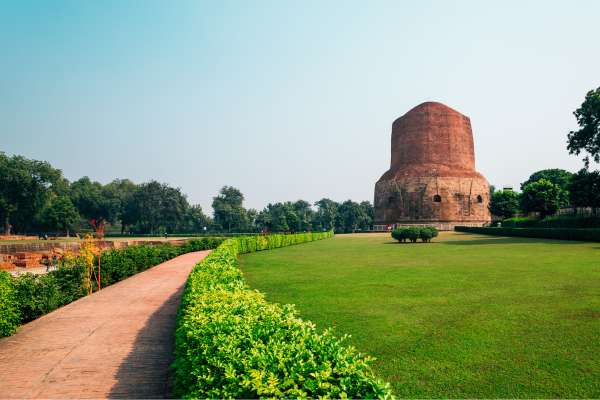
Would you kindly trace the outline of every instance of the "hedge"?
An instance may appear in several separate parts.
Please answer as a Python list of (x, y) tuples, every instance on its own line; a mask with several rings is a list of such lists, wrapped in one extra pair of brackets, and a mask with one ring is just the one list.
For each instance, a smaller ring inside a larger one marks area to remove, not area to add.
[(454, 230), (462, 232), (476, 233), (503, 236), (510, 236), (566, 240), (589, 241), (600, 242), (600, 229), (580, 229), (558, 228), (527, 228), (483, 227), (472, 227), (456, 226)]
[(432, 238), (437, 237), (438, 235), (438, 230), (434, 227), (403, 227), (395, 229), (390, 233), (392, 237), (400, 242), (404, 243), (408, 239), (411, 243), (415, 243), (420, 238), (424, 242), (430, 242)]
[(228, 239), (194, 268), (187, 281), (178, 313), (176, 334), (173, 395), (179, 398), (313, 398), (322, 397), (345, 398), (383, 398), (392, 396), (389, 387), (374, 376), (370, 366), (372, 359), (345, 345), (347, 337), (337, 338), (329, 329), (319, 333), (312, 323), (299, 318), (293, 306), (269, 303), (262, 294), (247, 287), (237, 263), (237, 255), (332, 237), (332, 232), (288, 235), (276, 235)]
[(548, 228), (570, 228), (574, 229), (591, 228), (600, 228), (600, 216), (564, 216), (551, 216), (543, 219), (527, 217), (518, 217), (506, 219), (502, 222), (502, 227), (514, 227), (523, 228), (527, 227)]
[[(9, 336), (16, 330), (19, 325), (33, 320), (86, 295), (84, 283), (86, 270), (81, 258), (74, 258), (58, 269), (42, 275), (26, 274), (16, 277), (12, 277), (6, 272), (0, 273), (0, 336)], [(105, 251), (101, 256), (101, 283), (102, 287), (112, 284), (184, 253), (215, 248), (223, 242), (224, 238), (203, 238), (190, 240), (181, 246), (174, 246), (170, 244), (152, 245), (139, 245)], [(94, 281), (93, 290), (98, 290)], [(97, 265), (97, 258), (93, 263)]]
[(14, 333), (19, 323), (19, 306), (10, 274), (4, 271), (0, 271), (0, 337), (4, 336), (8, 336)]

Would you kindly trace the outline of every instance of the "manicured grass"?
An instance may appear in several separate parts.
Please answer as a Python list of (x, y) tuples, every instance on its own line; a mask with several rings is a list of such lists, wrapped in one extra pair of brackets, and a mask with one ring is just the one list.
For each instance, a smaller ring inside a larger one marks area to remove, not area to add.
[(398, 397), (505, 397), (600, 397), (600, 244), (536, 239), (496, 237), (456, 233), (443, 233), (430, 244), (397, 244), (386, 235), (349, 235), (312, 243), (241, 256), (241, 267), (250, 286), (264, 292), (271, 301), (296, 304), (303, 318), (311, 320), (321, 328), (334, 326), (338, 334), (352, 334), (351, 342), (360, 350), (378, 358), (375, 367), (379, 375), (391, 383)]

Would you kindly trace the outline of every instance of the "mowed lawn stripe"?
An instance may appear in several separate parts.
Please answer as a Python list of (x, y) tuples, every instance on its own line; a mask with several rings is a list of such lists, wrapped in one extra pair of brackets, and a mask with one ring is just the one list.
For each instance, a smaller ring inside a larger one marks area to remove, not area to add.
[(361, 350), (378, 358), (375, 367), (380, 376), (392, 383), (397, 396), (405, 397), (600, 397), (600, 244), (521, 238), (492, 237), (457, 233), (443, 233), (431, 244), (397, 244), (385, 234), (341, 235), (329, 240), (242, 256), (241, 266), (249, 285), (266, 293), (270, 301), (295, 304), (303, 317), (313, 321), (321, 328), (333, 326), (339, 334), (352, 334), (351, 342)]

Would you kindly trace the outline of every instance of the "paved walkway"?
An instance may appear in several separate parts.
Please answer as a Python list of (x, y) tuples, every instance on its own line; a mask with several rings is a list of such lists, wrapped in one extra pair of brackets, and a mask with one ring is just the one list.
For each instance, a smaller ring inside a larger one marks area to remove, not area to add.
[(185, 254), (72, 303), (23, 326), (11, 337), (0, 339), (0, 398), (163, 398), (168, 396), (169, 365), (172, 361), (175, 319), (183, 286), (192, 267), (207, 255), (208, 251)]

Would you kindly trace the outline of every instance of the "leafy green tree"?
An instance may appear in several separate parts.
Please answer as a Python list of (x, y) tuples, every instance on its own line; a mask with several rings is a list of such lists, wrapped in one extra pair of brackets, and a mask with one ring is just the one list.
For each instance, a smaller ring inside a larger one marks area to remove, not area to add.
[(65, 196), (54, 196), (48, 203), (42, 212), (41, 217), (42, 223), (48, 228), (54, 230), (58, 230), (66, 233), (66, 236), (70, 236), (70, 232), (74, 229), (80, 218), (80, 216), (77, 210), (69, 198)]
[(561, 198), (561, 187), (546, 179), (542, 179), (528, 184), (524, 186), (521, 198), (521, 208), (527, 212), (539, 212), (542, 218), (543, 217), (554, 214), (560, 206)]
[(142, 184), (137, 187), (126, 206), (126, 217), (128, 221), (132, 221), (135, 226), (136, 230), (142, 233), (159, 233), (164, 232), (171, 233), (181, 224), (189, 205), (184, 194), (182, 194), (179, 188), (174, 188), (162, 183), (155, 181), (152, 181)]
[(600, 171), (590, 171), (584, 168), (574, 174), (570, 182), (569, 191), (571, 205), (575, 207), (592, 207), (594, 210), (600, 207)]
[(137, 187), (135, 183), (128, 179), (116, 179), (111, 182), (103, 186), (102, 191), (104, 197), (118, 208), (116, 219), (121, 221), (121, 233), (123, 234), (127, 228), (128, 225), (135, 223), (135, 221), (130, 220), (127, 211), (127, 204), (131, 199)]
[(360, 227), (368, 223), (369, 218), (364, 209), (360, 204), (349, 200), (347, 200), (340, 205), (337, 210), (336, 230), (344, 232), (351, 232), (356, 231)]
[(339, 206), (335, 201), (325, 198), (324, 198), (314, 203), (318, 208), (315, 217), (314, 221), (313, 226), (315, 230), (329, 230), (334, 229), (337, 215), (337, 211)]
[(505, 191), (501, 190), (500, 191), (496, 191), (492, 194), (488, 208), (491, 213), (492, 214), (503, 219), (512, 217), (515, 214), (519, 212), (520, 198), (520, 194), (510, 190)]
[(112, 197), (108, 196), (102, 184), (95, 181), (91, 181), (89, 177), (85, 176), (71, 184), (70, 191), (70, 196), (73, 203), (78, 210), (80, 214), (96, 227), (108, 223), (114, 223), (121, 212), (121, 201), (116, 197)]
[(311, 230), (313, 219), (315, 214), (309, 202), (303, 200), (299, 200), (293, 203), (293, 209), (295, 213), (299, 220), (298, 225), (297, 223), (296, 231), (307, 231)]
[(372, 204), (368, 201), (364, 201), (360, 203), (360, 205), (363, 210), (365, 215), (366, 215), (366, 220), (365, 218), (360, 226), (361, 230), (367, 230), (371, 228), (373, 224), (374, 218), (374, 208)]
[(186, 208), (185, 214), (181, 223), (177, 230), (178, 232), (193, 233), (204, 232), (204, 227), (208, 228), (212, 226), (212, 222), (211, 218), (205, 215), (200, 205), (194, 205)]
[(247, 226), (247, 218), (246, 211), (243, 206), (244, 197), (239, 189), (229, 186), (224, 186), (220, 191), (218, 196), (214, 197), (212, 204), (214, 215), (214, 223), (229, 232), (244, 230)]
[(590, 155), (596, 163), (600, 162), (600, 88), (588, 92), (583, 103), (574, 113), (580, 129), (576, 131), (571, 131), (568, 135), (568, 143), (567, 148), (570, 154), (574, 154), (578, 155), (584, 150), (587, 154), (584, 159), (585, 166), (589, 167), (589, 161)]
[(53, 189), (64, 188), (66, 182), (60, 170), (53, 168), (48, 162), (27, 159), (21, 156), (8, 156), (0, 151), (0, 217), (4, 227), (4, 233), (10, 236), (13, 225), (19, 231), (30, 229), (36, 217), (45, 206)]
[(526, 181), (521, 184), (521, 190), (523, 190), (526, 185), (540, 180), (541, 179), (545, 179), (560, 187), (560, 207), (564, 207), (569, 205), (569, 184), (573, 174), (570, 172), (563, 169), (545, 169), (533, 173)]

